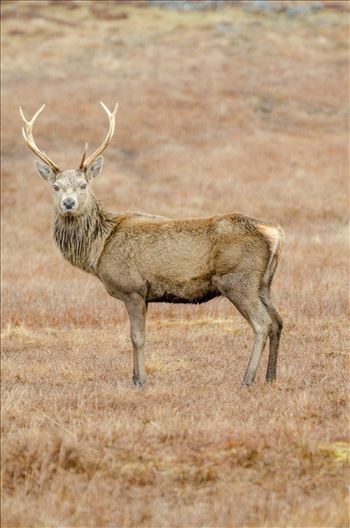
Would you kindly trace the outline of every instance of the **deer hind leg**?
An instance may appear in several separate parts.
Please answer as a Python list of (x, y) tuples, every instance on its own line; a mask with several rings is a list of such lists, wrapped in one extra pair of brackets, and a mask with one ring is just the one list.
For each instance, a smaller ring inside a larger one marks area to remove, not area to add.
[(249, 275), (245, 274), (238, 273), (226, 275), (220, 278), (216, 278), (215, 284), (221, 293), (230, 300), (252, 327), (254, 334), (254, 343), (248, 365), (244, 376), (243, 385), (250, 386), (254, 381), (259, 362), (272, 326), (272, 322), (266, 307), (259, 297), (259, 277), (256, 277), (252, 274)]
[[(252, 327), (254, 334), (254, 342), (251, 355), (244, 377), (243, 384), (247, 386), (251, 385), (254, 381), (259, 362), (267, 340), (271, 327), (271, 320), (263, 304), (258, 298), (254, 307), (249, 307), (248, 309), (246, 318)], [(236, 308), (240, 309), (241, 304), (236, 304)]]
[(127, 296), (124, 301), (130, 320), (130, 329), (131, 339), (133, 346), (133, 383), (137, 386), (142, 386), (145, 382), (146, 378), (145, 371), (144, 348), (145, 338), (145, 323), (147, 306), (143, 297), (135, 293)]
[(272, 322), (272, 324), (269, 336), (269, 356), (267, 369), (266, 374), (266, 382), (273, 382), (276, 378), (277, 363), (280, 338), (283, 326), (283, 322), (282, 318), (275, 308), (271, 300), (269, 288), (264, 288), (261, 293), (261, 298), (267, 310)]
[(272, 281), (284, 244), (285, 236), (281, 226), (268, 226), (260, 225), (258, 228), (268, 240), (270, 249), (270, 258), (264, 275), (262, 280), (262, 284), (260, 290), (260, 297), (271, 319), (272, 324), (269, 336), (270, 343), (268, 365), (266, 375), (266, 381), (270, 382), (276, 380), (277, 361), (280, 338), (283, 326), (283, 321), (280, 315), (275, 308), (271, 300), (270, 289)]

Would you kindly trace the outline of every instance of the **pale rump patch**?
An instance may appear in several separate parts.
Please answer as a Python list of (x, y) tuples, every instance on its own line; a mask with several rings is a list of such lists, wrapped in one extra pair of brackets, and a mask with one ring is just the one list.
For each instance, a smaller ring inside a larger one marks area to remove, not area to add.
[(279, 225), (271, 226), (260, 224), (256, 227), (268, 240), (272, 258), (274, 257), (278, 260), (284, 245), (285, 237), (283, 229)]
[(283, 229), (279, 225), (273, 226), (258, 224), (257, 228), (265, 237), (268, 241), (271, 254), (267, 268), (264, 275), (264, 282), (268, 284), (271, 282), (273, 276), (277, 266), (279, 259), (280, 255), (284, 245), (285, 237)]

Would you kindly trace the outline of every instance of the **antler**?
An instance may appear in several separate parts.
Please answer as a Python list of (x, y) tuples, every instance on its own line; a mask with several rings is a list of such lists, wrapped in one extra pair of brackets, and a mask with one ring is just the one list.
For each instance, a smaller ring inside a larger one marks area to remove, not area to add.
[(45, 154), (45, 152), (40, 150), (37, 146), (34, 140), (32, 131), (34, 123), (39, 114), (41, 113), (45, 106), (45, 104), (43, 104), (40, 109), (36, 112), (29, 122), (25, 117), (21, 107), (20, 108), (20, 114), (25, 124), (22, 128), (22, 133), (25, 140), (28, 146), (41, 160), (52, 168), (56, 173), (60, 170), (58, 166)]
[(86, 143), (82, 159), (79, 168), (84, 169), (92, 163), (106, 148), (110, 142), (113, 136), (115, 129), (115, 119), (118, 107), (118, 103), (116, 103), (113, 112), (111, 112), (101, 100), (100, 103), (107, 115), (109, 120), (109, 130), (104, 141), (101, 145), (92, 155), (87, 158), (86, 159), (87, 145)]

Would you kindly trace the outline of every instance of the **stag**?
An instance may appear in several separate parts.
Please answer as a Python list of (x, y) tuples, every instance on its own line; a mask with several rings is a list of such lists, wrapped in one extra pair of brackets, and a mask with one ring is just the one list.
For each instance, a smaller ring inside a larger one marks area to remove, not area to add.
[(144, 355), (145, 323), (148, 302), (183, 303), (202, 303), (219, 296), (225, 296), (251, 325), (254, 335), (254, 343), (243, 381), (244, 385), (249, 386), (254, 381), (259, 361), (268, 337), (269, 341), (269, 354), (266, 378), (269, 382), (276, 379), (277, 358), (282, 327), (282, 319), (271, 301), (270, 288), (284, 242), (284, 233), (281, 227), (236, 213), (200, 218), (173, 219), (137, 213), (112, 214), (106, 211), (90, 189), (90, 182), (102, 171), (103, 159), (102, 154), (114, 135), (117, 103), (112, 112), (101, 102), (109, 121), (109, 129), (105, 139), (99, 148), (87, 158), (87, 143), (78, 170), (61, 170), (36, 144), (33, 137), (33, 124), (45, 105), (38, 110), (29, 122), (19, 108), (24, 125), (21, 131), (28, 146), (41, 161), (35, 160), (35, 166), (40, 176), (52, 185), (55, 205), (54, 238), (64, 257), (73, 265), (99, 278), (111, 296), (124, 302), (130, 321), (130, 330), (133, 349), (133, 383), (141, 387), (146, 379)]

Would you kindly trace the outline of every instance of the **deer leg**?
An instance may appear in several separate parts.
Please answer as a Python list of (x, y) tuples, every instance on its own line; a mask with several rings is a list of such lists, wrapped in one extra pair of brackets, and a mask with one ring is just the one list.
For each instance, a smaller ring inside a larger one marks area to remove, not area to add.
[(271, 300), (269, 291), (264, 291), (262, 295), (262, 300), (267, 310), (271, 320), (272, 324), (269, 336), (270, 343), (269, 350), (269, 356), (267, 369), (266, 374), (266, 381), (271, 382), (276, 379), (277, 361), (280, 338), (283, 326), (283, 321), (281, 317), (275, 308)]
[(248, 319), (254, 333), (254, 342), (251, 355), (244, 377), (243, 384), (247, 386), (251, 385), (254, 381), (259, 362), (266, 343), (267, 338), (270, 332), (271, 324), (271, 320), (262, 303), (258, 301), (254, 309), (249, 311)]
[(143, 297), (135, 293), (127, 296), (124, 300), (126, 308), (127, 309), (130, 321), (130, 329), (131, 339), (133, 346), (133, 383), (137, 386), (142, 386), (145, 382), (146, 377), (145, 372), (144, 350), (145, 336), (145, 323), (147, 306)]
[(243, 380), (243, 385), (249, 386), (253, 383), (261, 356), (265, 346), (267, 338), (270, 334), (272, 323), (266, 308), (259, 297), (258, 278), (253, 275), (245, 275), (238, 273), (228, 275), (216, 280), (215, 284), (219, 291), (230, 300), (252, 327), (254, 334), (254, 343), (248, 365)]

